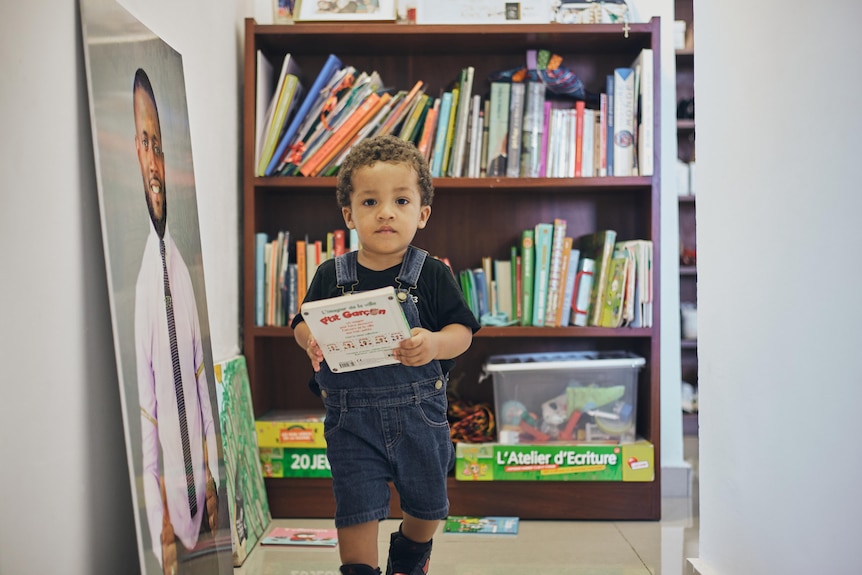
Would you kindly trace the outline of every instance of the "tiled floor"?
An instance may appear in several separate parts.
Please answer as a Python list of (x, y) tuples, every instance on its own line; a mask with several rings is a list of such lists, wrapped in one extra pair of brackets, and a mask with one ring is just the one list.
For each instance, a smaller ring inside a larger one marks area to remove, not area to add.
[[(435, 539), (429, 575), (681, 575), (686, 572), (686, 559), (698, 556), (697, 439), (685, 436), (685, 457), (693, 465), (693, 497), (664, 499), (661, 522), (522, 521), (519, 533), (515, 536), (438, 534)], [(336, 549), (322, 549), (257, 547), (248, 557), (242, 567), (235, 569), (235, 575), (338, 575), (339, 557)], [(380, 524), (380, 556), (385, 564), (389, 533), (398, 527), (398, 520), (387, 520)], [(331, 527), (331, 520), (282, 520), (273, 521), (273, 526)]]

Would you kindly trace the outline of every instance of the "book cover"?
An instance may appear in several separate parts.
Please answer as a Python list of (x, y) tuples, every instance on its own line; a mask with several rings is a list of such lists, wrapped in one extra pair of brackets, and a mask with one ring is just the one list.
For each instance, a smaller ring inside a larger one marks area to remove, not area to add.
[(620, 327), (622, 323), (626, 282), (626, 276), (628, 260), (624, 250), (618, 245), (614, 250), (607, 276), (607, 284), (604, 291), (599, 326), (604, 327)]
[(430, 105), (426, 112), (420, 134), (419, 133), (417, 148), (427, 162), (430, 162), (434, 135), (436, 133), (437, 123), (441, 102), (440, 98), (432, 98)]
[(261, 155), (266, 138), (274, 107), (275, 82), (273, 65), (262, 50), (257, 50), (256, 54), (255, 123), (255, 147), (254, 166), (258, 166), (261, 160)]
[(461, 177), (464, 173), (464, 160), (466, 156), (467, 125), (468, 126), (471, 109), (473, 79), (475, 70), (473, 66), (467, 66), (463, 71), (459, 88), (459, 104), (457, 110), (452, 157), (450, 164), (450, 170), (447, 174), (452, 177)]
[(585, 327), (588, 323), (590, 303), (595, 267), (595, 260), (583, 256), (579, 259), (571, 306), (570, 325)]
[(644, 176), (652, 176), (654, 171), (654, 132), (653, 128), (654, 118), (654, 72), (653, 53), (652, 49), (646, 48), (640, 52), (633, 65), (636, 71), (638, 90), (637, 96), (638, 100), (637, 108), (638, 112), (637, 125), (637, 152), (639, 175)]
[(326, 547), (333, 547), (337, 546), (337, 530), (333, 528), (302, 528), (274, 527), (261, 539), (260, 544), (265, 545), (302, 546)]
[(257, 176), (264, 176), (269, 162), (274, 152), (279, 139), (283, 132), (291, 116), (291, 112), (295, 110), (297, 102), (302, 99), (303, 89), (299, 79), (301, 71), (295, 59), (288, 53), (283, 60), (279, 81), (276, 87), (276, 92), (273, 98), (275, 102), (269, 124), (266, 129), (266, 135), (258, 167)]
[(443, 156), (445, 145), (446, 135), (452, 103), (452, 91), (445, 91), (440, 98), (440, 110), (438, 117), (432, 157), (431, 168), (432, 177), (440, 177), (442, 172)]
[(379, 129), (375, 133), (375, 135), (386, 135), (394, 132), (404, 120), (406, 116), (415, 104), (420, 95), (424, 95), (424, 81), (418, 80), (399, 102), (396, 103), (389, 115), (383, 121)]
[(231, 530), (234, 566), (240, 566), (261, 537), (272, 520), (260, 462), (250, 386), (245, 356), (238, 356), (214, 364), (214, 372), (221, 433), (225, 464), (228, 508), (231, 519)]
[(305, 321), (318, 344), (330, 369), (335, 373), (343, 373), (356, 370), (399, 363), (394, 357), (393, 351), (401, 341), (411, 337), (411, 331), (393, 287), (388, 287), (305, 303), (300, 307)]
[(525, 83), (525, 100), (521, 136), (521, 149), (520, 172), (521, 177), (538, 177), (541, 158), (542, 124), (544, 116), (545, 90), (545, 83), (537, 81)]
[(560, 297), (557, 306), (557, 314), (554, 322), (554, 326), (559, 327), (568, 325), (571, 312), (571, 304), (574, 293), (574, 288), (579, 258), (579, 250), (573, 247), (573, 238), (568, 236), (564, 239), (563, 258), (563, 270), (562, 274), (563, 282), (563, 288), (560, 292)]
[(444, 533), (490, 534), (517, 534), (519, 527), (519, 518), (508, 516), (450, 516), (446, 518), (444, 525)]
[(593, 326), (600, 326), (601, 311), (607, 285), (607, 278), (609, 271), (616, 239), (616, 231), (607, 229), (580, 236), (577, 242), (582, 255), (595, 261), (595, 272), (590, 301), (588, 325)]
[(614, 176), (632, 176), (634, 160), (634, 132), (635, 128), (634, 119), (635, 96), (634, 87), (634, 70), (630, 68), (616, 68), (614, 75), (614, 115), (613, 158)]
[(547, 177), (548, 153), (551, 125), (551, 117), (553, 106), (552, 102), (545, 100), (543, 107), (542, 130), (542, 137), (540, 147), (539, 177)]
[(255, 233), (255, 326), (264, 326), (265, 316), (265, 250), (268, 239), (267, 233)]
[(509, 177), (520, 177), (520, 163), (524, 110), (526, 90), (525, 84), (521, 83), (512, 83), (510, 89), (510, 102), (506, 176)]
[(607, 108), (608, 104), (608, 95), (605, 93), (601, 93), (600, 98), (598, 144), (599, 155), (598, 170), (598, 175), (603, 177), (608, 175), (607, 166), (607, 130), (608, 112)]
[(486, 173), (488, 177), (506, 176), (506, 165), (508, 142), (508, 134), (510, 83), (506, 82), (492, 82), (490, 86), (490, 115), (488, 119), (488, 130), (487, 163)]
[(442, 164), (441, 167), (441, 176), (448, 175), (452, 158), (452, 153), (457, 115), (459, 106), (460, 92), (458, 85), (452, 88), (452, 99), (444, 144)]
[(538, 327), (544, 326), (548, 297), (548, 284), (550, 277), (550, 268), (554, 225), (550, 223), (540, 223), (535, 226), (535, 247), (533, 301), (532, 325)]
[(585, 109), (583, 113), (582, 161), (581, 168), (581, 177), (595, 177), (595, 142), (596, 120), (596, 111), (591, 109)]
[(606, 127), (606, 168), (608, 177), (614, 175), (614, 107), (614, 74), (606, 75), (607, 114)]
[(289, 281), (287, 269), (290, 263), (289, 259), (290, 231), (283, 231), (282, 241), (280, 242), (281, 250), (281, 254), (279, 260), (279, 266), (277, 274), (278, 278), (278, 292), (276, 295), (278, 301), (275, 325), (280, 326), (286, 325), (285, 314), (286, 316), (287, 290)]
[(272, 157), (269, 162), (265, 171), (265, 176), (271, 176), (279, 165), (299, 127), (317, 98), (321, 90), (337, 70), (342, 67), (342, 62), (336, 55), (330, 54), (300, 105), (281, 138)]
[[(561, 218), (554, 218), (547, 288), (547, 296), (544, 325), (551, 327), (560, 325), (556, 321), (560, 298), (565, 286), (565, 266), (568, 262), (568, 255), (565, 251), (567, 222)], [(569, 252), (571, 249), (571, 239), (569, 239)]]
[(316, 152), (304, 162), (300, 169), (301, 174), (308, 176), (316, 176), (325, 165), (337, 154), (350, 138), (358, 132), (391, 97), (388, 93), (384, 93), (382, 97), (375, 92), (373, 92), (364, 99), (360, 105), (330, 136)]
[(527, 229), (522, 231), (520, 249), (521, 247), (521, 326), (531, 326), (533, 317), (533, 299), (535, 248), (535, 229)]
[(506, 314), (508, 322), (516, 318), (516, 313), (513, 307), (512, 268), (512, 262), (508, 259), (503, 260), (495, 259), (493, 262), (493, 274), (496, 292), (497, 311)]

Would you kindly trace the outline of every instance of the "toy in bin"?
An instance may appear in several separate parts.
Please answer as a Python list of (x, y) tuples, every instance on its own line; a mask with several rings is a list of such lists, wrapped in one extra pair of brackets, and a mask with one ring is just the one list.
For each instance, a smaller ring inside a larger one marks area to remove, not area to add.
[(606, 351), (602, 352), (565, 352), (491, 356), (485, 364), (485, 375), (493, 375), (495, 402), (498, 420), (498, 441), (502, 444), (559, 442), (627, 442), (636, 440), (637, 371), (645, 365), (645, 359), (627, 351)]

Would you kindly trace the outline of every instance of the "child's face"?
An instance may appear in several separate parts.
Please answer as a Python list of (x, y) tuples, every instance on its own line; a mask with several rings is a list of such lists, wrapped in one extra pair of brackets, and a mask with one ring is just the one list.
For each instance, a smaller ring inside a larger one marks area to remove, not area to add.
[(350, 199), (350, 208), (341, 208), (347, 228), (356, 229), (363, 252), (368, 259), (375, 259), (381, 263), (387, 263), (387, 255), (399, 261), (404, 252), (412, 241), (417, 230), (424, 228), (431, 213), (431, 206), (422, 206), (417, 174), (409, 164), (380, 162), (357, 169), (352, 176), (353, 192)]

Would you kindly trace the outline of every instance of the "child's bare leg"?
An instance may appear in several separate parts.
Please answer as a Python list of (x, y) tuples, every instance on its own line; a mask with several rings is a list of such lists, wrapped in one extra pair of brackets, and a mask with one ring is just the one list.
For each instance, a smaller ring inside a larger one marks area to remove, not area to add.
[(399, 531), (391, 534), (389, 552), (386, 575), (418, 575), (427, 573), (434, 534), (439, 525), (439, 520), (432, 521), (419, 519), (404, 513)]
[(342, 564), (365, 564), (374, 568), (378, 568), (378, 521), (372, 521), (338, 529), (338, 545)]
[(417, 543), (424, 543), (432, 539), (440, 523), (440, 520), (432, 520), (432, 521), (419, 519), (411, 516), (404, 512), (403, 514), (401, 529), (402, 534), (409, 539)]

